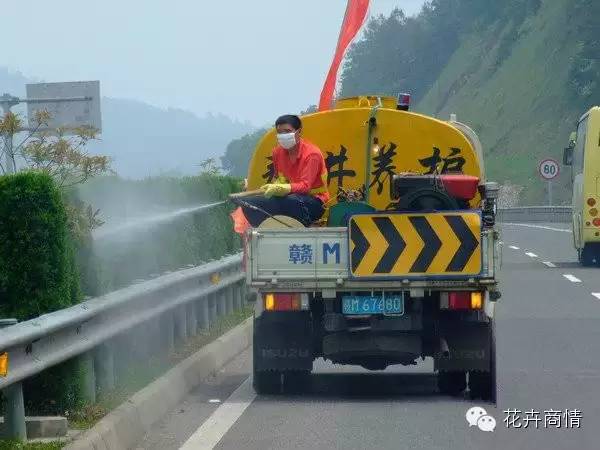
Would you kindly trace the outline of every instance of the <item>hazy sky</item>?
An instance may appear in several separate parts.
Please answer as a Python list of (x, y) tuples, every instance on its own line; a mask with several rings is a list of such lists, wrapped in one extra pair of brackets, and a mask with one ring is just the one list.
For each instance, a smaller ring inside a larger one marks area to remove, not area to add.
[[(295, 112), (317, 102), (321, 87), (332, 57), (347, 0), (80, 0), (3, 1), (2, 14), (4, 42), (0, 63), (29, 76), (50, 81), (101, 80), (102, 95), (140, 100), (162, 107), (180, 107), (202, 115), (207, 112), (223, 113), (258, 125), (272, 120), (278, 113)], [(388, 13), (397, 5), (410, 14), (417, 12), (425, 0), (371, 0), (371, 14)]]

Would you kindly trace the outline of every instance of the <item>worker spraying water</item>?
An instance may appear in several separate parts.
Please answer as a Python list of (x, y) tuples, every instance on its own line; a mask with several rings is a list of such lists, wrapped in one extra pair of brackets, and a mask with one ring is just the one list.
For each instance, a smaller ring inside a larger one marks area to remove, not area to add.
[(329, 194), (327, 186), (327, 171), (325, 161), (321, 150), (309, 141), (302, 138), (302, 123), (300, 117), (293, 115), (285, 115), (278, 118), (275, 123), (278, 145), (272, 152), (273, 170), (273, 180), (260, 188), (261, 194), (245, 197), (242, 208), (247, 219), (252, 226), (257, 227), (269, 216), (281, 215), (294, 218), (306, 226), (321, 218), (325, 210), (324, 205), (329, 201)]

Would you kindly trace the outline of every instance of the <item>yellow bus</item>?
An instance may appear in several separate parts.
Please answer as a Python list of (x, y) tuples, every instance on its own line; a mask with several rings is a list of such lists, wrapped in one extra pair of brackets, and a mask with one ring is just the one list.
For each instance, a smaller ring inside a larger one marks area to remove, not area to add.
[(571, 135), (569, 146), (565, 149), (563, 163), (571, 167), (573, 187), (572, 202), (572, 221), (574, 244), (579, 256), (579, 260), (585, 267), (600, 263), (600, 125), (600, 107), (594, 107), (579, 119), (576, 132)]

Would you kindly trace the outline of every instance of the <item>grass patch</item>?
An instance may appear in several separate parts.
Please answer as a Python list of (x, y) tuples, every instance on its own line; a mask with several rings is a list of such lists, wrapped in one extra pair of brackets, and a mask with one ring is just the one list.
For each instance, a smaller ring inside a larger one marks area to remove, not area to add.
[(2, 440), (0, 443), (0, 450), (58, 450), (63, 448), (67, 444), (62, 442), (36, 443), (24, 443), (17, 441), (12, 441)]
[(69, 427), (76, 429), (87, 429), (91, 427), (112, 410), (117, 407), (134, 394), (154, 381), (176, 365), (242, 322), (252, 315), (253, 307), (246, 307), (240, 310), (219, 318), (208, 331), (202, 332), (190, 339), (183, 345), (179, 347), (172, 353), (166, 356), (156, 356), (146, 361), (142, 364), (137, 364), (131, 367), (118, 381), (118, 385), (115, 390), (99, 395), (97, 403), (68, 413)]

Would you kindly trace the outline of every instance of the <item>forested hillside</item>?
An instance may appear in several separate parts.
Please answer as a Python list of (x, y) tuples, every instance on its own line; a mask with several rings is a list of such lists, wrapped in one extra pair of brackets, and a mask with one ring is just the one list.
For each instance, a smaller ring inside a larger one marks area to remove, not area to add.
[[(523, 204), (543, 202), (545, 186), (536, 175), (538, 160), (546, 155), (559, 159), (579, 116), (591, 106), (600, 102), (600, 1), (593, 0), (434, 0), (416, 17), (407, 17), (398, 9), (386, 18), (382, 16), (370, 21), (362, 39), (356, 43), (349, 52), (342, 77), (342, 96), (368, 93), (395, 94), (401, 91), (413, 92), (415, 103), (414, 110), (446, 119), (450, 113), (457, 113), (460, 120), (469, 124), (479, 133), (485, 148), (489, 177), (502, 182), (508, 181), (525, 187), (522, 198)], [(557, 186), (560, 201), (568, 201), (570, 177), (568, 170), (563, 170)]]

